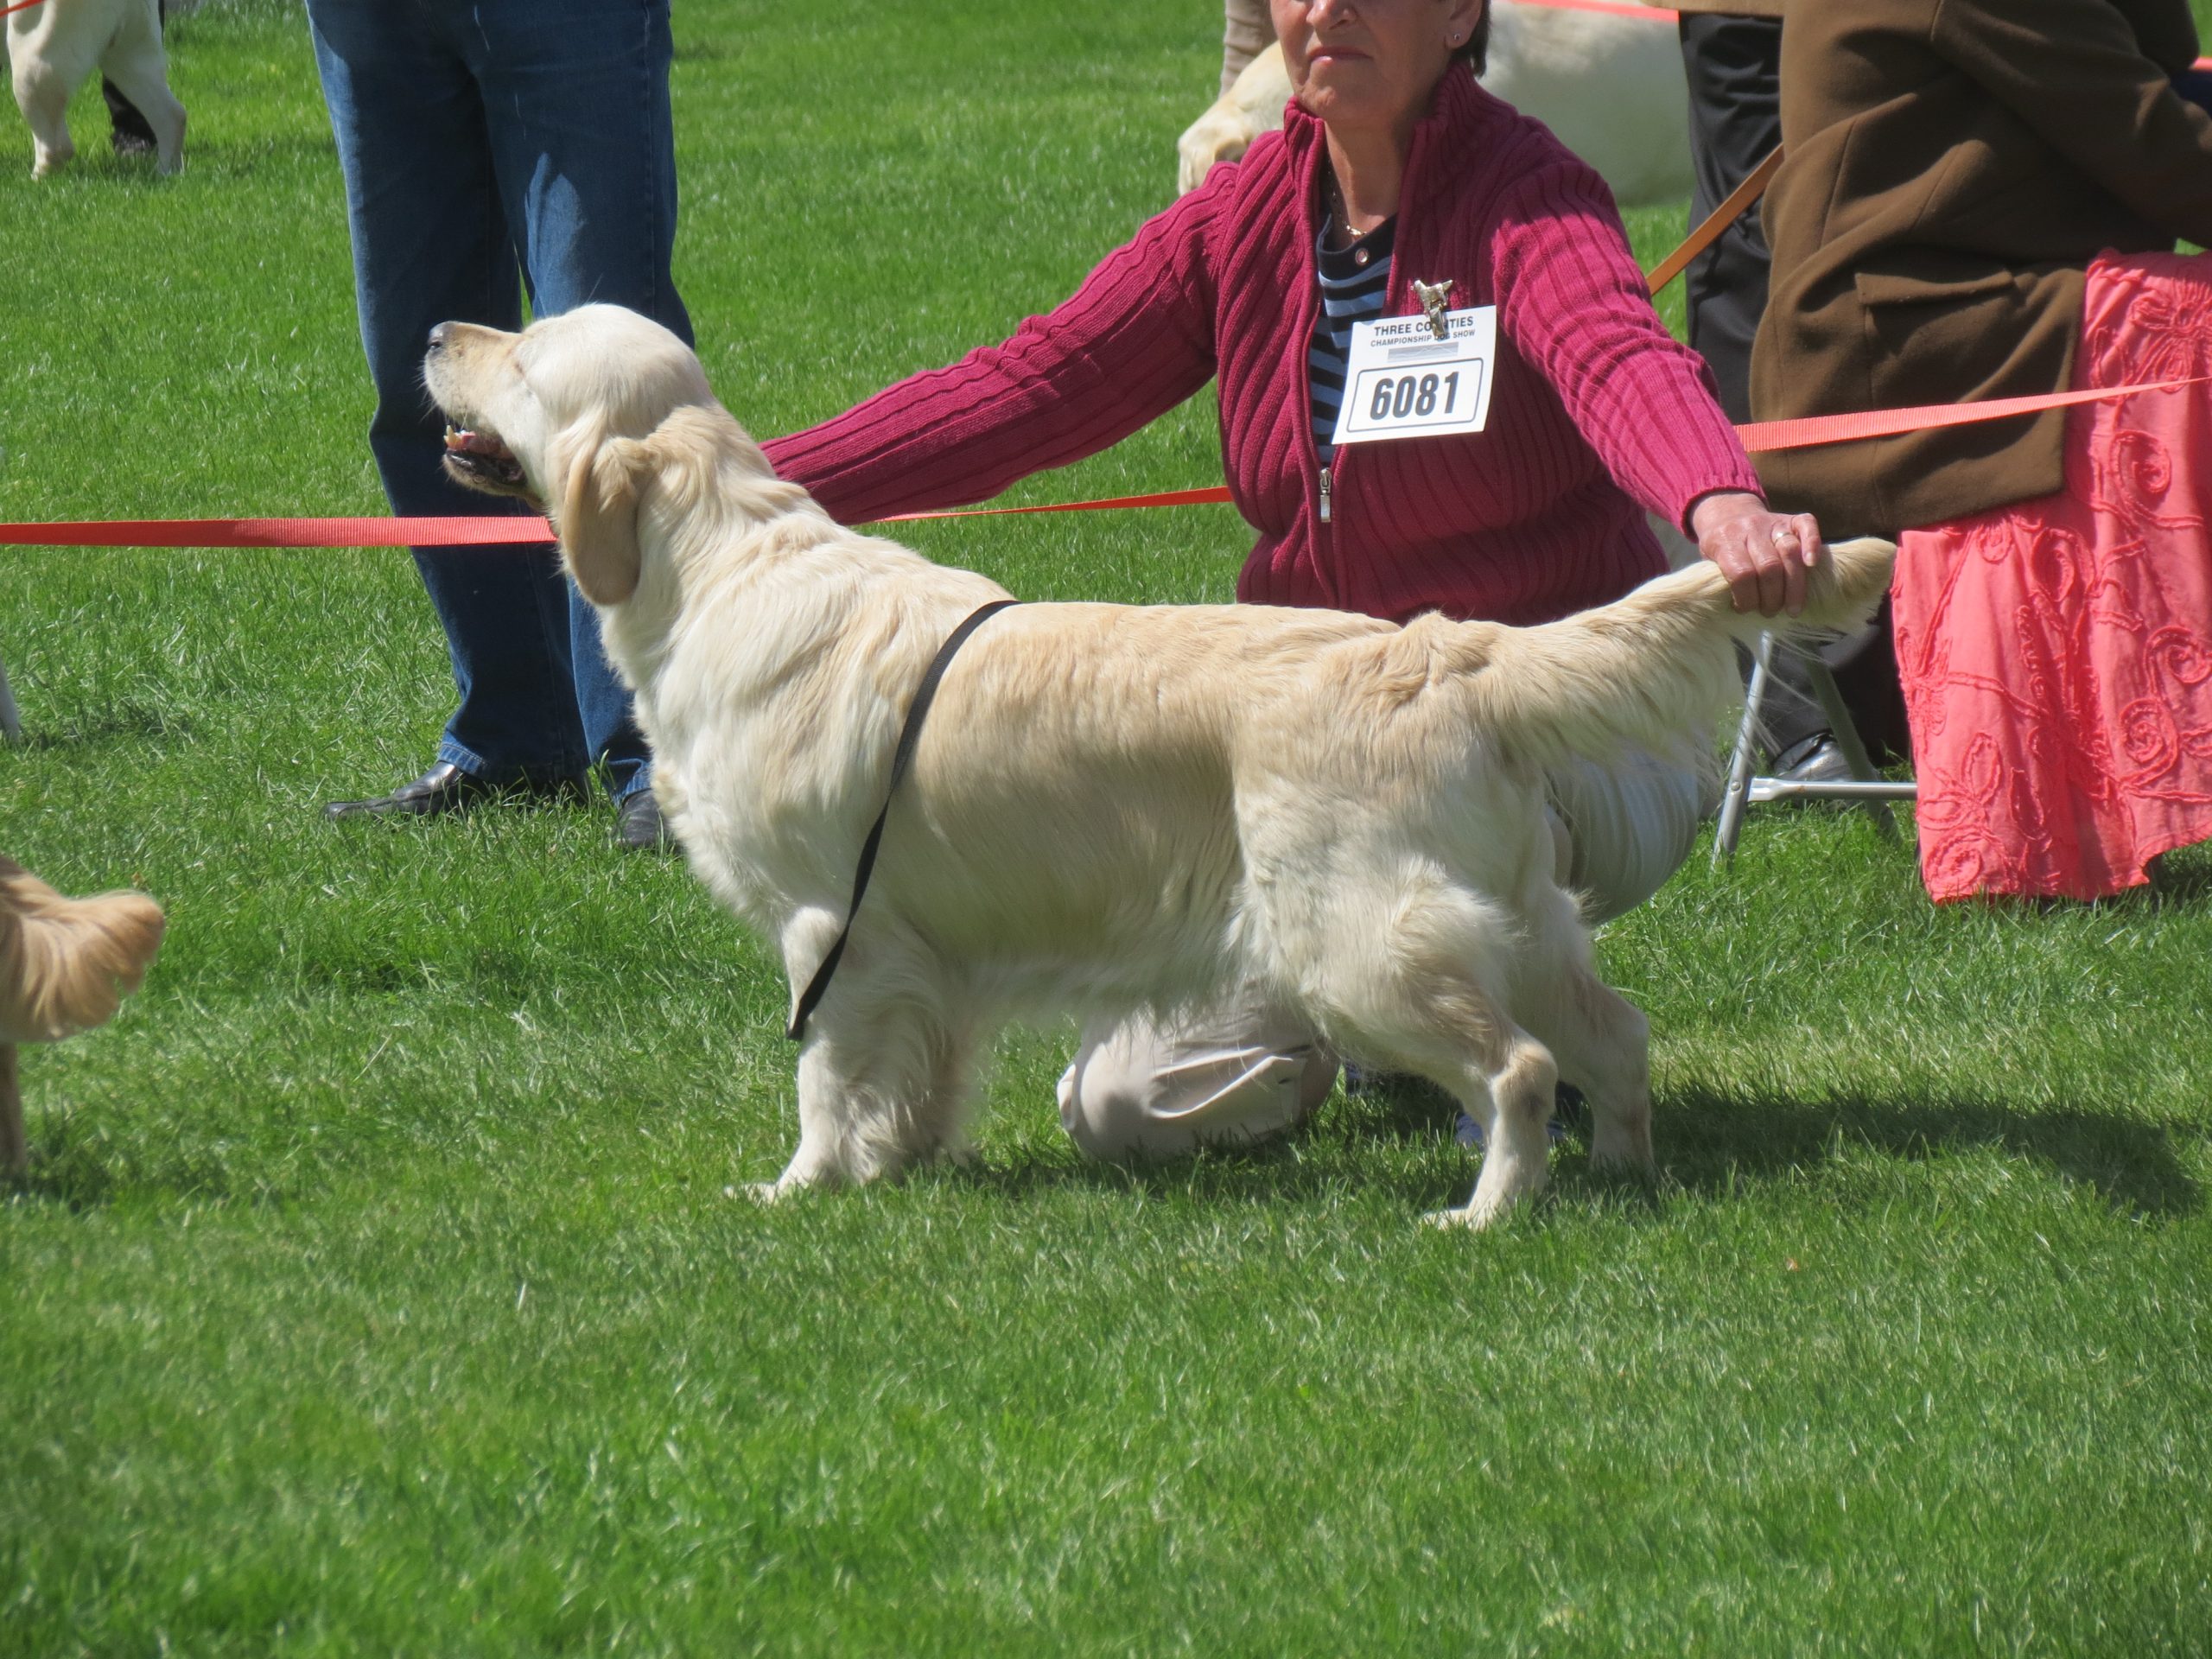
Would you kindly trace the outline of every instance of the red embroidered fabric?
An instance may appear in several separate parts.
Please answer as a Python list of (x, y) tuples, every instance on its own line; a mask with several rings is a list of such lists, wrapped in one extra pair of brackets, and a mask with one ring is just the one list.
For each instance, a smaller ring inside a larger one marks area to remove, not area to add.
[[(1920, 796), (1916, 816), (1923, 882), (1938, 902), (1981, 894), (2095, 898), (2144, 883), (2151, 858), (2212, 836), (2212, 401), (2197, 387), (2082, 406), (2069, 416), (2064, 492), (1903, 536), (1892, 599), (1897, 654), (1910, 721)], [(2089, 270), (2075, 385), (2090, 389), (2212, 372), (2212, 256), (2106, 255)]]

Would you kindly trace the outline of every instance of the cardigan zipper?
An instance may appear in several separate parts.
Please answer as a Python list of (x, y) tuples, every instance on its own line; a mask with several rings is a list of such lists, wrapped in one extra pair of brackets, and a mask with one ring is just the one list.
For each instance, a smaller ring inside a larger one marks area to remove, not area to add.
[[(1301, 408), (1306, 413), (1306, 440), (1316, 462), (1318, 524), (1326, 525), (1333, 524), (1334, 464), (1320, 462), (1318, 447), (1311, 434), (1312, 388), (1309, 358), (1306, 355), (1319, 305), (1318, 269), (1314, 270), (1308, 286), (1313, 300), (1313, 315), (1306, 315), (1300, 334)], [(1394, 250), (1391, 270), (1384, 295), (1383, 315), (1387, 318), (1399, 315), (1391, 308), (1393, 300), (1402, 305), (1408, 284), (1404, 274), (1405, 260)], [(1409, 154), (1401, 188), (1401, 212), (1396, 215), (1401, 233), (1404, 226), (1405, 181), (1413, 174), (1413, 156)], [(1319, 228), (1316, 216), (1309, 214), (1304, 246), (1312, 251), (1317, 244)]]
[[(1310, 344), (1320, 308), (1318, 268), (1309, 267), (1305, 295), (1301, 298), (1297, 334), (1300, 439), (1307, 449), (1318, 483), (1316, 513), (1317, 526), (1332, 524), (1332, 467), (1320, 461), (1318, 444), (1313, 435)], [(1305, 244), (1309, 262), (1319, 232), (1316, 216), (1312, 210), (1311, 192), (1305, 217)], [(1317, 531), (1315, 550), (1318, 566), (1323, 538)]]

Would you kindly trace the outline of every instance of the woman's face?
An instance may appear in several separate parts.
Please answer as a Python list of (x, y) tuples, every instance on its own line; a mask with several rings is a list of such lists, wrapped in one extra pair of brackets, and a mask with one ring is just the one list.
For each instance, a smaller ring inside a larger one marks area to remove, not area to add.
[(1457, 47), (1465, 42), (1480, 16), (1483, 0), (1271, 0), (1272, 19), (1300, 104), (1334, 130), (1388, 129), (1403, 132), (1421, 115)]

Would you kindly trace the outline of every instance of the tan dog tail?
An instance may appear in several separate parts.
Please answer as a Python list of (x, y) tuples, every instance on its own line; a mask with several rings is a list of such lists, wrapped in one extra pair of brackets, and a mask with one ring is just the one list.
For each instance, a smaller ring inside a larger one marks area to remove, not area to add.
[(1694, 736), (1702, 753), (1716, 719), (1742, 696), (1729, 640), (1751, 641), (1769, 629), (1796, 636), (1862, 626), (1888, 588), (1896, 549), (1889, 543), (1864, 537), (1834, 546), (1827, 564), (1811, 573), (1806, 609), (1798, 619), (1770, 619), (1734, 610), (1726, 579), (1705, 560), (1648, 582), (1615, 603), (1548, 625), (1523, 629), (1439, 622), (1454, 635), (1482, 729), (1497, 732), (1519, 753), (1541, 764), (1574, 755), (1608, 760), (1627, 744), (1669, 753)]
[(69, 899), (10, 861), (0, 858), (0, 1041), (54, 1041), (105, 1023), (114, 1015), (122, 998), (137, 989), (160, 945), (166, 923), (161, 907), (143, 893), (125, 890)]

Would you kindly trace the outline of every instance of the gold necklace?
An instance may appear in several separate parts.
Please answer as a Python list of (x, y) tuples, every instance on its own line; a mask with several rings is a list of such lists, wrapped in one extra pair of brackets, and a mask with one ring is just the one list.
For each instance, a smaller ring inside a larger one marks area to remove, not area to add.
[(1332, 168), (1328, 179), (1328, 188), (1333, 210), (1332, 217), (1336, 225), (1350, 241), (1356, 243), (1382, 228), (1382, 223), (1365, 231), (1357, 230), (1351, 225), (1350, 209), (1340, 182)]

